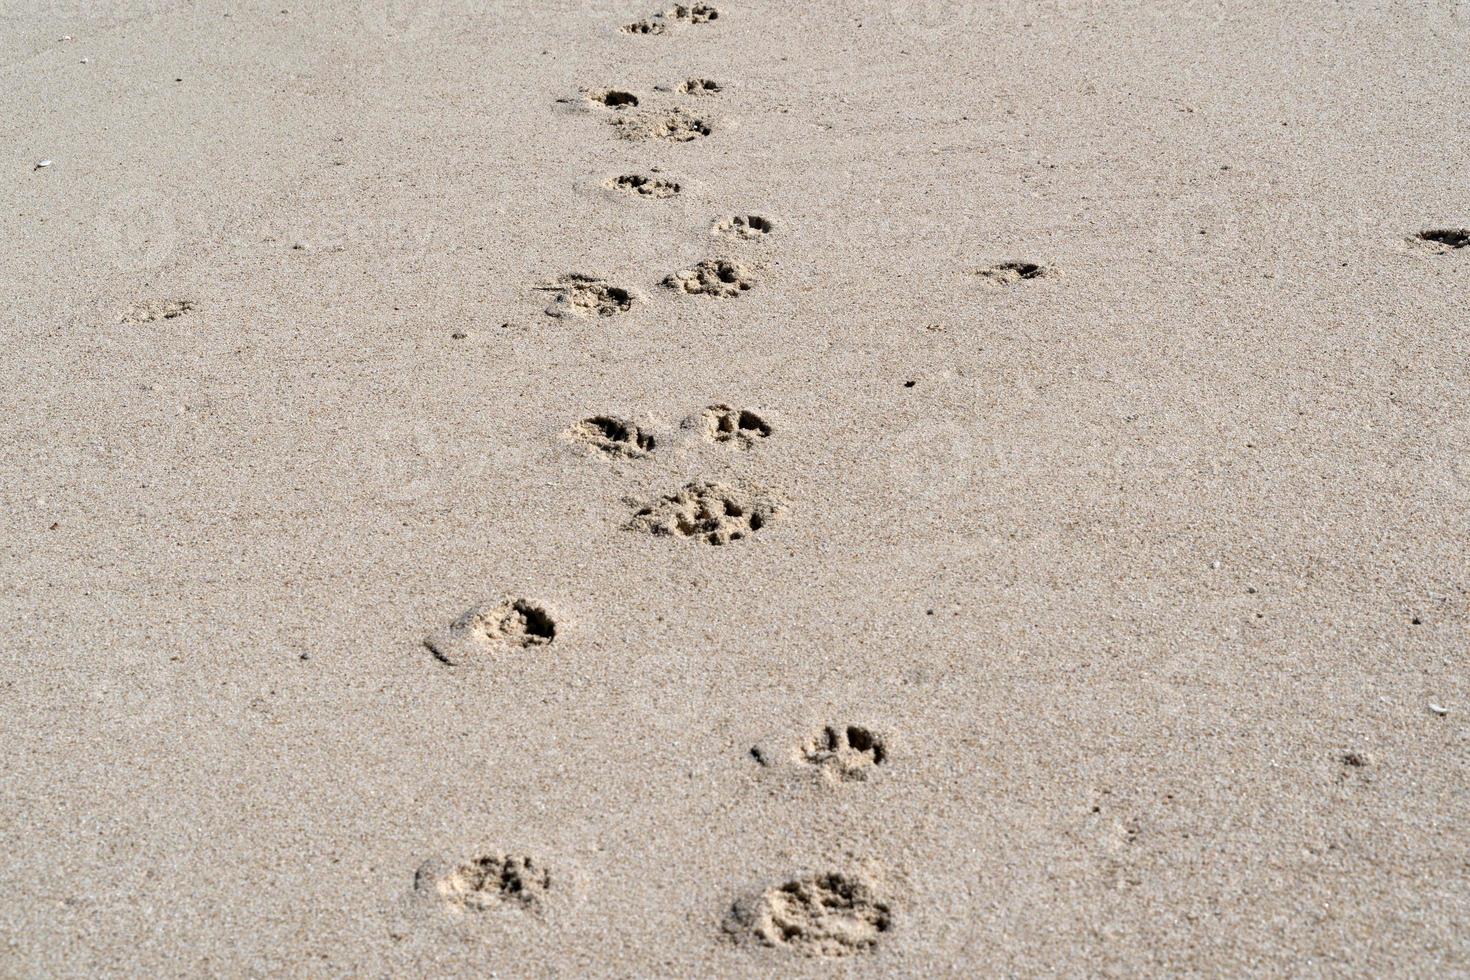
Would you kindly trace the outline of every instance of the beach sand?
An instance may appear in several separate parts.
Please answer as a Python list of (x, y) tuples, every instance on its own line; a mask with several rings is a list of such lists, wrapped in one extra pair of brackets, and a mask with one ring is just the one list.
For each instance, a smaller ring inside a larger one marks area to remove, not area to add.
[(1470, 519), (1470, 250), (1454, 232), (1470, 225), (1470, 8), (1463, 3), (785, 3), (723, 0), (683, 10), (636, 3), (134, 1), (8, 4), (0, 17), (3, 78), (3, 596), (0, 600), (0, 975), (519, 976), (1455, 975), (1470, 972)]

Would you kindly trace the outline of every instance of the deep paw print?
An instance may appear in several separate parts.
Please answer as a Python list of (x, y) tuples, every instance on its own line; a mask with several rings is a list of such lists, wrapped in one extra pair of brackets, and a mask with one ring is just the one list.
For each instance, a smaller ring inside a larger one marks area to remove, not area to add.
[(688, 142), (709, 136), (714, 132), (710, 122), (679, 108), (665, 110), (650, 110), (625, 113), (612, 120), (620, 138), (637, 141), (646, 140), (662, 140), (672, 142)]
[(718, 443), (730, 443), (746, 449), (769, 437), (773, 431), (771, 425), (754, 412), (747, 409), (736, 409), (726, 404), (717, 404), (709, 407), (700, 415), (698, 424), (707, 440)]
[(677, 91), (683, 94), (700, 96), (717, 94), (723, 90), (723, 86), (718, 82), (710, 79), (700, 78), (689, 78), (677, 86)]
[(668, 199), (681, 193), (681, 185), (675, 181), (635, 174), (627, 174), (615, 178), (608, 182), (609, 187), (627, 194), (647, 199)]
[(796, 878), (735, 902), (725, 922), (725, 932), (737, 941), (752, 940), (766, 946), (809, 957), (836, 958), (871, 951), (894, 926), (892, 907), (878, 896), (876, 885), (864, 877), (827, 873)]
[(655, 437), (643, 431), (634, 423), (612, 416), (596, 416), (580, 421), (568, 431), (568, 436), (575, 441), (585, 444), (607, 454), (637, 458), (646, 457), (654, 450), (656, 443)]
[(620, 110), (639, 106), (639, 99), (635, 94), (625, 91), (612, 89), (590, 91), (586, 93), (587, 99), (594, 104), (613, 109)]
[(824, 774), (837, 781), (865, 781), (875, 769), (884, 764), (887, 758), (885, 738), (862, 726), (847, 726), (827, 726), (801, 748), (801, 757), (807, 763), (820, 769)]
[(169, 299), (167, 300), (150, 300), (139, 303), (130, 308), (119, 317), (119, 322), (126, 324), (138, 324), (175, 319), (186, 315), (194, 310), (197, 305), (190, 299)]
[(601, 317), (611, 316), (626, 312), (632, 308), (635, 299), (629, 290), (614, 286), (597, 277), (576, 273), (560, 277), (552, 283), (538, 288), (542, 291), (554, 293), (553, 301), (545, 309), (546, 314), (553, 317), (580, 316), (594, 315)]
[(423, 643), (438, 660), (452, 667), (492, 657), (501, 651), (550, 645), (558, 634), (555, 622), (545, 609), (524, 599), (508, 599), (498, 603), (485, 603), (468, 610), (446, 628), (427, 637)]
[(1020, 282), (1059, 276), (1059, 271), (1053, 267), (1031, 262), (1017, 261), (1008, 261), (976, 271), (977, 275), (996, 285), (1007, 286)]
[(764, 495), (716, 483), (695, 481), (677, 491), (637, 505), (627, 528), (657, 535), (690, 539), (720, 546), (741, 540), (763, 529), (780, 516), (783, 509), (777, 501)]
[(693, 267), (669, 274), (661, 281), (665, 287), (690, 295), (702, 295), (714, 298), (736, 298), (755, 285), (754, 273), (743, 264), (725, 259), (704, 260)]
[(464, 913), (482, 913), (498, 907), (515, 907), (534, 912), (540, 911), (552, 890), (552, 880), (547, 870), (530, 856), (492, 854), (477, 857), (451, 868), (438, 861), (427, 862), (417, 873), (415, 887), (422, 894), (437, 898), (450, 908)]
[(1464, 228), (1446, 228), (1422, 231), (1415, 236), (1415, 241), (1440, 253), (1447, 253), (1465, 248), (1470, 245), (1470, 229)]
[(712, 229), (713, 234), (748, 240), (762, 239), (774, 231), (773, 223), (766, 218), (756, 215), (735, 215), (716, 222)]
[(677, 5), (639, 21), (624, 26), (621, 32), (638, 35), (660, 35), (668, 33), (672, 28), (686, 24), (706, 24), (719, 18), (719, 11), (706, 3), (693, 5)]

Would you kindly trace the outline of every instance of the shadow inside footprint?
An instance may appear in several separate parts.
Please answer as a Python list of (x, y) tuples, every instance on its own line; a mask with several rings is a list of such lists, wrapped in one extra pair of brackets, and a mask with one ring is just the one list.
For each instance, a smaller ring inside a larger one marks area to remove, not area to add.
[(1419, 241), (1432, 246), (1436, 246), (1438, 250), (1446, 252), (1460, 249), (1470, 245), (1470, 229), (1461, 228), (1457, 229), (1432, 229), (1420, 232), (1416, 237)]

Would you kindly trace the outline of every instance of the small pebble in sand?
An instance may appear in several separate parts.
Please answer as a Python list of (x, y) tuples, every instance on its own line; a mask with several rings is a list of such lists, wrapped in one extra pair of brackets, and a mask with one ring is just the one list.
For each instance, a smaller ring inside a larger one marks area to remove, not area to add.
[(44, 159), (37, 162), (32, 170), (37, 170), (50, 167), (53, 163), (53, 161), (49, 159)]
[(1429, 710), (1436, 715), (1441, 716), (1447, 715), (1449, 711), (1448, 708), (1435, 703), (1429, 703), (1428, 706)]

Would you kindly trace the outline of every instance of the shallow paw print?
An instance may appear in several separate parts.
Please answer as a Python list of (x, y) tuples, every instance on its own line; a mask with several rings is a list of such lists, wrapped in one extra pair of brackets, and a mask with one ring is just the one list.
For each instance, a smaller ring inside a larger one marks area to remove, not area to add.
[(388, 42), (404, 41), (437, 32), (443, 29), (446, 13), (443, 0), (357, 0), (360, 19), (369, 32)]
[(952, 0), (897, 0), (888, 8), (889, 18), (894, 22), (898, 32), (917, 39), (934, 40), (953, 37), (970, 29), (979, 14), (978, 5), (973, 3), (957, 3)]
[(774, 231), (774, 225), (769, 219), (753, 214), (736, 215), (717, 221), (712, 227), (712, 233), (718, 236), (734, 238), (747, 241), (765, 238)]
[(628, 529), (659, 536), (700, 541), (707, 544), (721, 546), (739, 542), (760, 532), (784, 514), (784, 507), (773, 497), (759, 492), (712, 482), (694, 481), (674, 492), (645, 501), (633, 501), (634, 513), (627, 525)]
[(555, 879), (539, 860), (530, 855), (491, 853), (475, 857), (453, 866), (437, 859), (423, 863), (415, 876), (415, 889), (420, 895), (437, 901), (448, 910), (464, 914), (481, 914), (498, 909), (516, 910), (533, 913), (540, 913), (555, 891)]
[(90, 713), (96, 719), (105, 720), (108, 727), (149, 730), (172, 715), (176, 707), (174, 671), (176, 666), (161, 645), (152, 649), (123, 648), (110, 652), (106, 669), (95, 674), (88, 690), (93, 703)]
[(412, 422), (405, 425), (386, 427), (378, 433), (371, 455), (376, 478), (377, 497), (394, 503), (411, 503), (425, 500), (447, 492), (450, 464), (447, 448), (434, 427), (422, 422)]
[(115, 196), (98, 212), (94, 231), (101, 253), (107, 257), (111, 265), (121, 270), (138, 270), (155, 268), (164, 264), (174, 256), (181, 238), (180, 225), (173, 200), (149, 189)]
[(829, 779), (841, 782), (866, 780), (888, 760), (887, 742), (883, 736), (866, 727), (858, 725), (827, 726), (802, 746), (801, 757), (809, 765), (816, 767)]
[(894, 927), (894, 911), (874, 881), (866, 876), (828, 872), (794, 878), (735, 900), (723, 924), (726, 935), (735, 942), (751, 942), (801, 956), (829, 959), (871, 952)]
[(642, 458), (653, 452), (657, 444), (656, 437), (631, 421), (610, 415), (599, 415), (582, 420), (568, 430), (565, 434), (569, 440), (589, 447), (607, 455)]
[(941, 510), (952, 508), (969, 494), (979, 470), (978, 443), (974, 432), (947, 420), (922, 420), (897, 434), (885, 439), (881, 456), (889, 487), (898, 504), (907, 508)]
[(711, 79), (701, 78), (689, 78), (677, 86), (677, 90), (680, 94), (701, 96), (718, 94), (723, 90), (723, 86), (718, 82)]
[(720, 444), (727, 444), (743, 449), (749, 449), (772, 435), (772, 425), (754, 411), (747, 409), (738, 409), (726, 404), (716, 404), (708, 407), (697, 417), (685, 423), (686, 427), (696, 428), (708, 442)]

